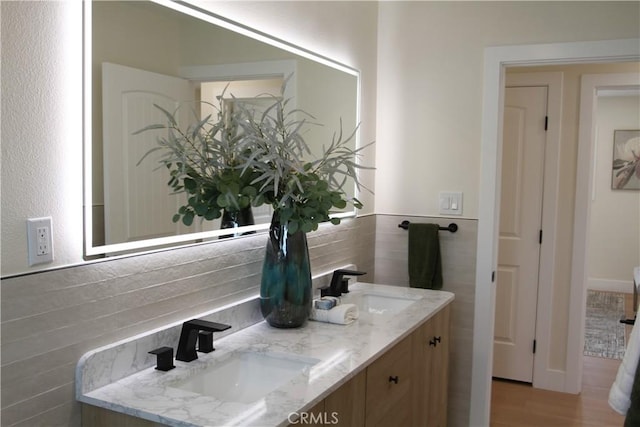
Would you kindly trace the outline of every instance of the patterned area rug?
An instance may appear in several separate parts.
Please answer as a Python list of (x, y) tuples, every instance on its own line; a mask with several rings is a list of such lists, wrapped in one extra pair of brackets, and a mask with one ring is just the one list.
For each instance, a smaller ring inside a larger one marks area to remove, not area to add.
[(587, 300), (585, 332), (585, 342), (584, 355), (616, 359), (623, 359), (625, 348), (625, 327), (619, 321), (624, 315), (624, 294), (618, 293), (596, 291), (588, 290)]

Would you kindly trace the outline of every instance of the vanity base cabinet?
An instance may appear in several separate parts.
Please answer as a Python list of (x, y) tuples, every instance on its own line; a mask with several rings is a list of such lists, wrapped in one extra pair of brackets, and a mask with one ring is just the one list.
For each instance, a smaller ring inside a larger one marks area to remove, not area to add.
[(412, 424), (412, 393), (413, 389), (412, 356), (411, 352), (412, 346), (412, 336), (406, 338), (385, 353), (367, 368), (366, 409), (366, 427), (408, 426)]
[(140, 418), (99, 407), (87, 404), (82, 404), (82, 427), (89, 427), (160, 427), (165, 425)]
[[(445, 427), (447, 422), (450, 326), (450, 306), (447, 305), (412, 333), (379, 357), (368, 366), (309, 410), (298, 413), (299, 418), (291, 417), (289, 426), (324, 426), (328, 425), (350, 427)], [(160, 427), (160, 424), (83, 403), (82, 420), (83, 427)]]
[(347, 427), (364, 427), (365, 423), (365, 402), (366, 372), (362, 371), (309, 410), (302, 413), (300, 418), (288, 426), (325, 426), (329, 425)]
[(443, 427), (447, 426), (448, 382), (449, 367), (450, 319), (450, 307), (446, 306), (427, 322), (412, 334), (413, 356), (413, 368), (416, 375), (413, 394), (414, 420), (413, 426)]
[(411, 334), (371, 364), (367, 369), (366, 408), (366, 427), (376, 426), (387, 427), (397, 426), (445, 427), (447, 419), (449, 356), (449, 343), (450, 307), (446, 306)]
[(348, 427), (363, 427), (365, 424), (365, 416), (366, 376), (366, 371), (362, 371), (330, 395), (325, 400), (325, 412), (329, 420), (335, 420), (338, 422), (334, 425)]

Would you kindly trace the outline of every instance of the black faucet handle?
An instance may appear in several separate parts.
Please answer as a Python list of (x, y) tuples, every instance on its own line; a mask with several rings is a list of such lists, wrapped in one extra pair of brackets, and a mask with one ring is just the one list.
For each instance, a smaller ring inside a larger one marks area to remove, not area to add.
[(338, 269), (333, 272), (333, 274), (330, 287), (334, 295), (332, 296), (339, 296), (343, 293), (349, 293), (348, 284), (349, 279), (344, 276), (360, 276), (366, 274), (366, 272), (353, 270), (343, 269)]
[(349, 281), (350, 277), (342, 277), (342, 278), (339, 285), (341, 293), (349, 293), (349, 287), (348, 289)]
[(215, 350), (213, 346), (213, 331), (200, 331), (198, 335), (198, 347), (197, 351), (204, 353), (208, 353)]
[(321, 297), (332, 296), (340, 296), (338, 295), (334, 295), (335, 292), (334, 291), (330, 286), (324, 286), (326, 287), (319, 288)]
[(157, 363), (156, 370), (164, 371), (168, 371), (174, 368), (173, 361), (174, 351), (172, 347), (163, 346), (159, 348), (149, 351), (149, 354), (153, 354), (157, 356)]

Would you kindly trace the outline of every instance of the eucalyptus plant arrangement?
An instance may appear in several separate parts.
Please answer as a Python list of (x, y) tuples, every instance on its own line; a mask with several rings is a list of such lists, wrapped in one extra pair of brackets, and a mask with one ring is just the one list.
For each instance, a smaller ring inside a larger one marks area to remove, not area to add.
[[(254, 205), (257, 189), (253, 182), (258, 175), (250, 169), (240, 169), (242, 150), (247, 148), (232, 118), (225, 118), (221, 106), (212, 106), (217, 112), (216, 117), (209, 115), (182, 129), (177, 120), (178, 110), (171, 112), (154, 104), (166, 117), (166, 123), (152, 124), (134, 133), (135, 134), (156, 129), (167, 129), (166, 136), (159, 137), (157, 146), (148, 151), (137, 164), (153, 153), (160, 152), (158, 162), (169, 170), (170, 178), (167, 185), (176, 193), (186, 193), (187, 201), (173, 217), (173, 222), (182, 221), (186, 226), (190, 226), (196, 217), (213, 220), (221, 217), (224, 211), (237, 212)], [(198, 115), (193, 110), (194, 118)], [(177, 108), (185, 108), (184, 104)]]
[(217, 111), (216, 118), (210, 115), (182, 129), (177, 120), (178, 110), (171, 112), (155, 104), (166, 118), (166, 123), (153, 124), (134, 133), (139, 133), (156, 129), (167, 129), (167, 135), (158, 138), (158, 145), (147, 152), (139, 162), (155, 152), (160, 152), (159, 163), (169, 169), (170, 177), (168, 184), (176, 193), (187, 193), (187, 201), (172, 218), (174, 222), (181, 221), (189, 227), (197, 216), (210, 221), (221, 217), (224, 211), (239, 211), (248, 207), (269, 204), (274, 211), (273, 220), (286, 225), (290, 235), (298, 231), (309, 232), (317, 229), (319, 223), (327, 221), (338, 225), (341, 219), (330, 216), (333, 211), (344, 209), (349, 202), (359, 209), (363, 205), (356, 197), (348, 198), (345, 187), (351, 177), (358, 189), (362, 188), (356, 171), (361, 168), (368, 168), (357, 163), (360, 152), (370, 144), (359, 148), (350, 148), (358, 128), (345, 137), (342, 132), (342, 124), (329, 145), (323, 146), (322, 155), (310, 160), (311, 150), (303, 135), (309, 126), (316, 126), (313, 116), (300, 109), (287, 109), (290, 100), (265, 94), (274, 102), (261, 113), (246, 104), (237, 101), (233, 110), (223, 113), (222, 100), (219, 106), (211, 106)]
[(342, 132), (342, 124), (329, 145), (324, 146), (320, 158), (311, 159), (311, 150), (304, 137), (306, 127), (315, 125), (313, 116), (300, 109), (287, 109), (291, 99), (274, 98), (274, 103), (261, 114), (241, 105), (236, 120), (243, 136), (242, 146), (247, 147), (237, 156), (242, 159), (239, 166), (242, 174), (249, 173), (255, 177), (251, 183), (257, 190), (254, 200), (255, 205), (266, 203), (273, 207), (273, 221), (286, 225), (289, 235), (301, 230), (306, 233), (317, 229), (321, 222), (329, 221), (334, 224), (340, 224), (340, 218), (330, 217), (332, 212), (343, 209), (351, 202), (355, 208), (362, 209), (362, 204), (356, 197), (348, 198), (345, 187), (351, 177), (358, 189), (363, 188), (358, 178), (357, 170), (366, 167), (356, 163), (361, 151), (369, 145), (354, 149), (350, 143), (355, 137), (358, 128), (345, 137)]

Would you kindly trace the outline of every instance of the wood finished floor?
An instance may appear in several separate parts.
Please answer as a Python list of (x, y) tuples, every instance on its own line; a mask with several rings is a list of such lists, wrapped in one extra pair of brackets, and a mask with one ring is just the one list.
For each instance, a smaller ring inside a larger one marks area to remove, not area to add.
[[(492, 388), (491, 427), (539, 427), (556, 426), (561, 427), (572, 426), (622, 427), (625, 418), (611, 409), (608, 404), (608, 395), (611, 385), (614, 381), (620, 364), (620, 360), (584, 356), (582, 392), (578, 395), (535, 389), (527, 384), (494, 379)], [(627, 317), (633, 317), (631, 294), (626, 294), (625, 309)], [(631, 329), (630, 325), (626, 328), (627, 336)]]

